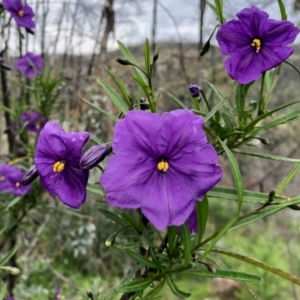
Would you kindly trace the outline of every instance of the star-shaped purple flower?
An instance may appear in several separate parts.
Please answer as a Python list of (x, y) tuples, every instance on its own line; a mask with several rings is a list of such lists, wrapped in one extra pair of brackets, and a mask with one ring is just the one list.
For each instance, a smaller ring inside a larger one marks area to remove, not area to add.
[(42, 58), (40, 55), (36, 55), (30, 52), (27, 52), (26, 54), (19, 59), (18, 58), (17, 65), (17, 69), (25, 76), (31, 78), (35, 77), (37, 73), (41, 72), (42, 68), (43, 59)]
[(36, 133), (40, 130), (37, 125), (41, 118), (41, 114), (38, 112), (22, 112), (21, 115), (21, 121), (26, 124), (25, 128), (27, 131)]
[(23, 27), (29, 29), (34, 29), (35, 27), (35, 23), (32, 19), (35, 15), (31, 7), (25, 4), (24, 6), (21, 1), (22, 0), (3, 0), (3, 6), (11, 15), (16, 22), (18, 26)]
[(229, 75), (235, 80), (242, 84), (246, 84), (254, 80), (259, 79), (261, 73), (271, 69), (279, 65), (293, 53), (294, 49), (286, 45), (293, 42), (297, 36), (300, 30), (292, 23), (288, 21), (280, 21), (269, 19), (269, 15), (265, 12), (254, 6), (250, 8), (245, 8), (237, 14), (238, 20), (232, 20), (221, 26), (217, 35), (217, 39), (223, 55), (227, 55), (231, 56), (226, 61), (224, 65)]
[(31, 188), (31, 184), (26, 186), (21, 185), (21, 181), (25, 173), (13, 165), (6, 164), (2, 164), (0, 167), (0, 192), (4, 192), (16, 195), (21, 196), (25, 195)]
[(160, 230), (172, 225), (181, 226), (188, 218), (194, 209), (196, 200), (201, 200), (206, 193), (220, 181), (222, 174), (222, 170), (218, 164), (218, 157), (214, 148), (207, 143), (207, 139), (203, 130), (204, 122), (203, 118), (195, 115), (190, 110), (175, 110), (169, 113), (158, 114), (145, 111), (131, 111), (126, 114), (125, 118), (117, 122), (115, 129), (112, 147), (115, 154), (109, 158), (107, 167), (100, 179), (101, 184), (106, 192), (108, 203), (115, 206), (132, 209), (141, 208), (142, 212), (151, 223)]
[(37, 143), (34, 161), (36, 167), (42, 184), (47, 191), (51, 194), (58, 197), (64, 204), (74, 208), (78, 208), (85, 202), (86, 196), (86, 187), (88, 179), (88, 171), (83, 171), (80, 169), (79, 164), (82, 154), (82, 149), (89, 139), (89, 133), (85, 132), (66, 132), (60, 128), (60, 124), (50, 121), (48, 121), (40, 133)]

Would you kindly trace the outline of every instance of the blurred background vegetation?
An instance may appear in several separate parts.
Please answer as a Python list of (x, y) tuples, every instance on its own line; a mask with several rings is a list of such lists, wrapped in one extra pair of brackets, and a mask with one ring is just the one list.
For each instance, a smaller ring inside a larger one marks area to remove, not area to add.
[[(182, 11), (194, 4), (196, 13), (193, 20), (187, 20), (188, 16), (180, 18), (173, 14), (174, 2), (158, 0), (56, 1), (45, 0), (40, 1), (28, 1), (35, 11), (37, 26), (35, 35), (28, 34), (24, 39), (18, 39), (17, 29), (5, 30), (4, 25), (9, 19), (3, 20), (0, 47), (5, 61), (13, 70), (4, 74), (8, 86), (10, 99), (17, 101), (24, 97), (24, 82), (14, 68), (16, 59), (29, 50), (44, 56), (44, 67), (53, 67), (52, 75), (60, 78), (57, 90), (58, 102), (51, 119), (60, 121), (67, 130), (87, 130), (103, 141), (111, 141), (113, 133), (113, 123), (83, 102), (82, 97), (113, 114), (118, 112), (97, 82), (98, 77), (113, 85), (103, 69), (103, 65), (125, 82), (133, 98), (139, 97), (138, 91), (130, 77), (132, 70), (128, 67), (119, 65), (115, 60), (121, 53), (113, 47), (117, 38), (127, 40), (132, 52), (139, 62), (143, 62), (143, 48), (135, 36), (131, 39), (138, 44), (132, 45), (130, 36), (135, 34), (140, 22), (145, 27), (145, 17), (150, 25), (139, 32), (146, 32), (152, 43), (152, 50), (159, 49), (159, 60), (156, 67), (153, 85), (157, 91), (162, 91), (159, 110), (171, 110), (177, 108), (168, 95), (168, 91), (191, 108), (187, 85), (191, 83), (199, 84), (208, 97), (211, 108), (218, 100), (209, 89), (207, 81), (212, 82), (233, 102), (233, 87), (223, 67), (224, 59), (214, 44), (203, 58), (199, 58), (199, 51), (217, 23), (210, 15), (205, 1), (176, 1)], [(122, 278), (133, 266), (130, 260), (126, 261), (117, 248), (105, 248), (105, 240), (119, 228), (96, 210), (100, 206), (108, 208), (93, 195), (89, 195), (86, 203), (79, 212), (64, 207), (60, 202), (49, 197), (46, 205), (36, 207), (23, 219), (17, 239), (19, 245), (17, 265), (23, 271), (14, 280), (16, 299), (54, 299), (55, 294), (54, 287), (59, 286), (64, 299), (81, 299), (77, 291), (85, 292), (91, 288), (95, 278), (101, 277), (101, 290), (108, 290)], [(298, 211), (286, 210), (274, 216), (226, 234), (219, 244), (225, 247), (233, 245), (236, 250), (300, 277), (299, 240), (300, 216)], [(268, 193), (275, 188), (292, 168), (292, 163), (268, 161), (253, 157), (237, 156), (244, 180), (245, 188)], [(260, 275), (264, 281), (248, 285), (263, 300), (300, 299), (300, 288), (267, 273), (229, 259), (217, 262), (228, 268)], [(250, 299), (239, 283), (223, 280), (209, 281), (205, 279), (179, 278), (179, 287), (184, 287), (184, 291), (195, 291), (191, 299)], [(300, 157), (298, 124), (287, 124), (268, 132), (269, 145), (260, 144), (248, 146), (247, 150), (268, 153), (296, 158)], [(269, 109), (300, 98), (299, 75), (289, 65), (283, 64), (280, 78), (270, 103)], [(211, 201), (207, 235), (228, 222), (234, 214), (234, 203)], [(2, 109), (0, 116), (0, 154), (3, 163), (9, 152), (7, 125)], [(165, 30), (158, 21), (161, 12), (174, 28), (175, 36), (162, 38), (158, 32)], [(278, 9), (273, 7), (274, 1), (241, 1), (241, 7), (254, 4), (276, 15)], [(299, 19), (300, 1), (284, 1), (296, 23)], [(288, 196), (299, 195), (299, 174), (284, 192)], [(226, 171), (221, 185), (232, 186), (232, 179), (225, 158), (221, 157), (221, 163)], [(288, 61), (300, 68), (300, 46), (295, 44), (295, 53)], [(224, 1), (226, 18), (234, 17), (233, 1)], [(180, 29), (189, 27), (196, 37), (192, 43)], [(176, 299), (167, 289), (162, 291), (163, 299)], [(98, 180), (100, 172), (95, 171), (90, 176), (91, 183)], [(258, 93), (248, 94), (248, 101), (258, 100)], [(0, 244), (0, 256), (8, 250)], [(0, 228), (5, 222), (6, 215), (0, 217)], [(22, 138), (17, 136), (18, 143), (22, 146)], [(129, 233), (121, 238), (130, 240)], [(249, 210), (249, 204), (245, 204), (244, 211)], [(252, 91), (259, 90), (259, 83)], [(0, 94), (0, 100), (4, 100), (4, 94)], [(152, 9), (145, 13), (145, 7)], [(147, 37), (140, 35), (140, 41)]]

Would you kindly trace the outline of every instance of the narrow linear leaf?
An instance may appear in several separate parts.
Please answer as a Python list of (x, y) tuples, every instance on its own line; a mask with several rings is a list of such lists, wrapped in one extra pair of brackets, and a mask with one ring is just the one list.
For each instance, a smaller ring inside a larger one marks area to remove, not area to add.
[(150, 278), (138, 278), (140, 279), (135, 279), (118, 286), (117, 289), (118, 292), (124, 293), (140, 291), (145, 289), (152, 283), (152, 279)]
[(10, 259), (10, 258), (14, 256), (14, 255), (17, 251), (18, 249), (18, 245), (15, 245), (0, 261), (0, 266), (2, 266), (6, 264)]
[(100, 208), (97, 209), (105, 216), (110, 219), (114, 222), (119, 224), (123, 226), (126, 226), (131, 225), (129, 224), (124, 220), (115, 214), (107, 210)]
[(0, 300), (4, 299), (4, 298), (6, 291), (6, 285), (3, 285), (0, 290)]
[(281, 14), (282, 20), (287, 20), (287, 15), (286, 10), (284, 4), (282, 0), (278, 0), (278, 2)]
[[(218, 198), (236, 201), (238, 201), (238, 199), (237, 192), (235, 188), (232, 188), (217, 186), (208, 192), (207, 196), (210, 198)], [(243, 193), (243, 202), (256, 203), (265, 203), (268, 199), (270, 194), (266, 193), (252, 192), (253, 191), (244, 190)], [(274, 199), (274, 202), (283, 202), (290, 198), (287, 197), (278, 195), (275, 195), (273, 199)]]
[[(138, 65), (137, 61), (128, 49), (122, 42), (118, 41), (117, 40), (118, 45), (120, 49), (120, 50), (125, 57), (132, 63), (136, 65)], [(133, 67), (135, 71), (142, 81), (146, 84), (148, 80), (147, 79), (145, 75), (141, 70), (136, 67)]]
[(114, 243), (114, 247), (115, 246), (120, 249), (124, 250), (125, 249), (129, 249), (138, 248), (142, 245), (138, 242), (134, 242), (132, 243), (118, 244)]
[(300, 286), (300, 278), (298, 278), (282, 270), (268, 265), (253, 258), (240, 254), (228, 250), (224, 250), (219, 248), (218, 249), (214, 249), (211, 251), (217, 253), (236, 258), (237, 259), (248, 263), (265, 270), (276, 275), (289, 281)]
[(180, 234), (182, 238), (182, 242), (184, 249), (184, 263), (186, 266), (189, 262), (190, 264), (191, 252), (191, 237), (189, 227), (187, 222), (186, 222), (181, 226), (180, 233)]
[(227, 100), (226, 98), (218, 88), (214, 85), (208, 82), (212, 89), (221, 101), (205, 116), (205, 121), (207, 121), (212, 117), (213, 117), (218, 110), (224, 105)]
[(98, 79), (97, 82), (104, 88), (106, 92), (114, 103), (120, 110), (123, 114), (126, 114), (128, 111), (128, 107), (121, 97), (117, 94), (115, 90), (110, 87), (106, 82), (100, 79)]
[(162, 280), (162, 281), (146, 294), (143, 298), (143, 300), (151, 300), (155, 299), (153, 297), (157, 295), (162, 289), (163, 288), (165, 283), (165, 279)]
[(275, 192), (276, 194), (280, 194), (285, 188), (288, 184), (294, 177), (296, 175), (300, 168), (300, 162), (295, 166), (294, 166), (290, 173), (285, 177), (283, 181), (278, 187)]
[(263, 279), (259, 276), (247, 273), (228, 270), (218, 270), (214, 273), (212, 273), (207, 270), (187, 270), (182, 273), (195, 276), (199, 276), (209, 278), (226, 278), (236, 280), (254, 282), (258, 282), (262, 280)]
[(208, 217), (208, 210), (209, 206), (208, 202), (207, 195), (205, 195), (202, 201), (196, 201), (196, 209), (197, 219), (198, 237), (198, 244), (200, 243), (204, 234)]
[(169, 97), (180, 107), (184, 109), (188, 108), (187, 107), (183, 102), (174, 96), (172, 94), (168, 93)]
[(167, 231), (168, 241), (169, 251), (172, 252), (175, 245), (175, 238), (178, 231), (178, 228), (175, 226), (169, 226), (168, 228), (167, 226)]
[(292, 162), (300, 162), (300, 159), (291, 158), (280, 156), (273, 155), (269, 154), (261, 153), (250, 152), (236, 151), (232, 151), (233, 153), (245, 155), (256, 157), (273, 160), (279, 161)]
[(112, 120), (116, 122), (119, 120), (117, 117), (109, 113), (103, 109), (99, 107), (95, 106), (95, 105), (88, 101), (83, 98), (81, 98), (83, 101), (96, 110), (102, 114), (103, 114)]
[(147, 266), (152, 268), (157, 269), (157, 264), (156, 266), (155, 262), (151, 261), (147, 258), (131, 250), (126, 250), (126, 254), (131, 258), (142, 265)]
[(141, 88), (142, 88), (146, 95), (149, 101), (149, 103), (152, 102), (153, 104), (153, 96), (152, 91), (148, 84), (146, 83), (137, 76), (133, 75), (132, 77), (134, 81), (136, 81)]
[(167, 283), (170, 288), (171, 292), (176, 296), (179, 298), (186, 298), (190, 296), (192, 294), (184, 292), (180, 290), (179, 289), (175, 283), (171, 276), (166, 276)]
[(228, 147), (227, 148), (226, 144), (219, 139), (219, 141), (221, 144), (226, 153), (230, 163), (234, 180), (235, 185), (236, 187), (238, 199), (238, 215), (240, 212), (243, 200), (243, 183), (241, 174), (237, 163), (232, 153)]
[(98, 184), (94, 184), (88, 183), (86, 189), (86, 190), (95, 194), (97, 194), (103, 196), (105, 195), (105, 193), (102, 187)]
[(144, 48), (145, 67), (146, 73), (147, 73), (149, 77), (150, 75), (151, 66), (150, 49), (149, 42), (147, 38), (146, 37)]
[(126, 277), (121, 281), (119, 285), (114, 286), (112, 290), (104, 297), (104, 300), (111, 300), (115, 299), (115, 297), (118, 293), (117, 289), (120, 285), (124, 284), (129, 281), (140, 268), (142, 266), (138, 265), (132, 269)]

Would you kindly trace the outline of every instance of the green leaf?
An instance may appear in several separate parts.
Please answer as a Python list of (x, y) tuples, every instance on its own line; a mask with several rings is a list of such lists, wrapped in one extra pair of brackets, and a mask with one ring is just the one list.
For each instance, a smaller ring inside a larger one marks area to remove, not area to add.
[(15, 245), (0, 261), (0, 266), (2, 266), (6, 264), (11, 258), (12, 257), (14, 256), (18, 249), (18, 245)]
[(227, 148), (226, 144), (219, 139), (219, 141), (221, 144), (226, 153), (230, 163), (234, 180), (235, 185), (236, 187), (238, 199), (238, 215), (240, 212), (243, 200), (243, 183), (241, 174), (237, 163), (232, 153), (228, 147)]
[(86, 190), (95, 194), (101, 195), (103, 197), (105, 194), (105, 192), (102, 187), (98, 184), (94, 184), (88, 183), (86, 189)]
[(118, 286), (117, 289), (118, 292), (124, 293), (140, 291), (145, 289), (152, 283), (152, 279), (150, 278), (138, 278), (140, 279), (135, 279)]
[(99, 292), (98, 293), (100, 286), (100, 281), (101, 281), (100, 277), (98, 278), (96, 278), (93, 283), (93, 287), (92, 289), (94, 298), (97, 299)]
[(167, 226), (167, 231), (168, 241), (169, 251), (172, 252), (175, 245), (175, 238), (177, 234), (178, 230), (177, 226), (169, 226), (168, 228)]
[(132, 77), (134, 81), (136, 81), (141, 88), (142, 88), (146, 95), (148, 99), (149, 103), (153, 103), (153, 96), (152, 91), (148, 84), (143, 81), (140, 77), (133, 75)]
[(163, 288), (165, 283), (165, 279), (163, 279), (163, 280), (148, 292), (143, 298), (143, 300), (153, 300), (153, 297), (157, 295), (162, 289)]
[(196, 201), (196, 210), (197, 218), (198, 236), (198, 244), (200, 243), (204, 234), (207, 220), (208, 216), (208, 211), (209, 205), (207, 197), (207, 195), (205, 195), (202, 201)]
[(168, 93), (169, 97), (181, 108), (186, 109), (187, 107), (183, 102), (174, 96), (172, 94)]
[(276, 112), (281, 110), (287, 107), (291, 106), (300, 102), (300, 100), (295, 100), (297, 101), (289, 102), (272, 110), (262, 115), (261, 115), (255, 119), (245, 127), (245, 132), (249, 132), (253, 130), (254, 126), (259, 122), (267, 117), (272, 115)]
[(109, 113), (101, 108), (96, 106), (90, 102), (86, 100), (83, 98), (81, 98), (83, 101), (96, 110), (102, 114), (103, 114), (112, 120), (116, 122), (119, 120), (117, 117)]
[(298, 278), (292, 275), (287, 273), (282, 270), (268, 265), (253, 258), (227, 250), (219, 248), (217, 249), (213, 249), (212, 252), (221, 254), (232, 257), (245, 262), (253, 265), (274, 274), (291, 282), (300, 286), (300, 278)]
[(16, 197), (8, 203), (6, 207), (6, 211), (7, 210), (11, 208), (19, 202), (22, 198), (23, 197)]
[(186, 266), (189, 262), (190, 264), (191, 252), (191, 237), (189, 227), (187, 222), (186, 222), (181, 226), (180, 230), (180, 234), (182, 238), (182, 242), (184, 249), (184, 263)]
[(293, 120), (299, 119), (300, 117), (300, 110), (295, 110), (297, 111), (294, 111), (281, 117), (277, 118), (273, 121), (268, 123), (268, 124), (258, 127), (253, 130), (251, 134), (253, 136), (258, 135), (256, 134), (262, 131), (265, 131), (273, 127), (275, 127), (282, 124), (287, 123)]
[(156, 266), (155, 262), (151, 261), (147, 258), (146, 257), (139, 254), (129, 249), (130, 250), (126, 250), (126, 254), (131, 258), (137, 262), (144, 266), (147, 266), (152, 268), (157, 269), (157, 264)]
[(184, 292), (180, 290), (179, 289), (175, 283), (171, 276), (166, 276), (167, 283), (170, 288), (171, 291), (176, 297), (181, 298), (186, 298), (190, 296), (192, 294)]
[(238, 272), (229, 270), (217, 270), (213, 273), (207, 270), (189, 270), (182, 272), (185, 274), (209, 278), (225, 278), (242, 281), (257, 282), (261, 281), (263, 279), (259, 276), (242, 272)]
[(214, 116), (217, 111), (224, 105), (227, 100), (226, 98), (218, 88), (212, 84), (208, 82), (208, 83), (216, 94), (221, 101), (205, 116), (205, 121), (207, 121), (213, 116)]
[(283, 181), (278, 187), (275, 192), (276, 194), (280, 194), (285, 188), (287, 185), (294, 177), (297, 173), (300, 168), (300, 163), (298, 163), (284, 179)]
[(273, 155), (269, 154), (261, 153), (251, 152), (235, 151), (231, 151), (237, 154), (252, 156), (267, 159), (279, 161), (292, 162), (300, 162), (300, 159), (291, 158), (280, 156)]
[[(237, 192), (235, 188), (232, 188), (217, 186), (208, 192), (207, 196), (210, 198), (216, 198), (230, 200), (238, 201), (238, 199)], [(270, 194), (266, 193), (252, 192), (253, 191), (244, 190), (243, 193), (243, 202), (256, 203), (265, 203), (268, 199)], [(274, 201), (279, 202), (283, 202), (287, 200), (288, 198), (284, 196), (275, 195), (274, 197)]]
[(115, 90), (110, 87), (106, 82), (100, 79), (97, 79), (97, 81), (105, 90), (111, 99), (114, 103), (120, 110), (123, 114), (126, 114), (128, 111), (128, 107), (121, 97), (117, 94)]
[(6, 285), (3, 285), (0, 290), (0, 300), (3, 300), (6, 292)]
[(128, 107), (132, 107), (132, 104), (130, 99), (125, 88), (123, 81), (120, 79), (117, 80), (112, 72), (107, 69), (104, 67), (105, 70), (107, 74), (108, 74), (118, 87), (122, 94), (128, 105)]
[(217, 14), (218, 19), (219, 19), (221, 24), (222, 24), (226, 21), (225, 20), (223, 16), (223, 0), (214, 0)]
[(101, 144), (105, 143), (96, 137), (90, 134), (90, 139), (92, 140), (99, 145), (100, 144)]
[(138, 265), (134, 267), (125, 278), (121, 281), (119, 285), (114, 286), (112, 290), (104, 297), (104, 300), (113, 300), (117, 294), (118, 293), (117, 289), (120, 285), (124, 284), (130, 280), (141, 267), (142, 266)]
[(120, 249), (124, 250), (125, 249), (131, 249), (138, 248), (142, 245), (138, 242), (131, 242), (133, 243), (118, 244), (114, 243), (114, 247), (115, 246)]
[[(120, 50), (125, 57), (132, 63), (136, 65), (138, 65), (136, 59), (134, 57), (122, 42), (118, 41), (117, 42), (119, 46)], [(135, 71), (143, 82), (144, 82), (146, 85), (148, 81), (145, 75), (139, 68), (135, 67), (133, 67)]]
[(100, 208), (97, 209), (105, 216), (110, 219), (114, 222), (119, 224), (123, 226), (128, 226), (129, 224), (124, 220), (118, 216), (116, 214), (104, 209)]
[(152, 75), (150, 74), (151, 72), (151, 59), (149, 42), (147, 38), (146, 37), (144, 48), (145, 67), (146, 72), (148, 75), (148, 76)]
[(287, 15), (284, 4), (282, 0), (278, 0), (278, 2), (280, 9), (282, 20), (287, 20)]

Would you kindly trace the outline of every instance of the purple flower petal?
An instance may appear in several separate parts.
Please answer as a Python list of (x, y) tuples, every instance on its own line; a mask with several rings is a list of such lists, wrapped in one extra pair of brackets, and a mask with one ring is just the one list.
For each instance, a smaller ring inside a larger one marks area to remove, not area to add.
[(23, 75), (28, 77), (31, 78), (35, 77), (38, 72), (41, 72), (42, 68), (42, 63), (43, 61), (41, 56), (40, 55), (36, 55), (30, 52), (27, 52), (24, 56), (17, 60), (17, 68)]
[(90, 137), (88, 132), (66, 132), (61, 129), (58, 123), (48, 121), (40, 133), (36, 148), (36, 152), (34, 160), (42, 184), (47, 191), (53, 195), (58, 196), (63, 203), (73, 208), (79, 208), (84, 202), (86, 198), (86, 186), (88, 179), (88, 171), (83, 171), (79, 169), (79, 164), (82, 154), (82, 149)]
[(164, 113), (160, 115), (144, 111), (132, 111), (126, 114), (125, 118), (117, 123), (113, 143), (114, 155), (109, 158), (107, 168), (99, 180), (107, 193), (107, 201), (111, 204), (119, 207), (135, 209), (140, 207), (142, 212), (156, 228), (161, 230), (168, 226), (174, 225), (179, 226), (185, 222), (192, 212), (197, 198), (202, 198), (205, 193), (221, 180), (222, 170), (217, 164), (217, 156), (214, 147), (207, 145), (207, 139), (203, 130), (204, 120), (188, 110), (176, 110), (169, 113)]
[(293, 53), (293, 48), (287, 47), (287, 45), (294, 41), (300, 30), (295, 25), (288, 21), (276, 21), (268, 18), (268, 14), (262, 11), (253, 5), (251, 8), (246, 8), (237, 14), (238, 20), (232, 20), (221, 26), (217, 35), (217, 39), (223, 55), (231, 55), (226, 61), (224, 65), (229, 75), (241, 84), (245, 84), (258, 79), (261, 73), (271, 69), (279, 65)]

